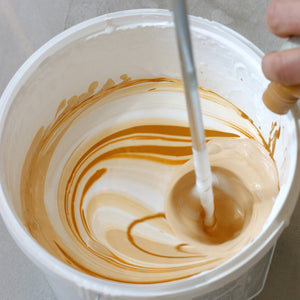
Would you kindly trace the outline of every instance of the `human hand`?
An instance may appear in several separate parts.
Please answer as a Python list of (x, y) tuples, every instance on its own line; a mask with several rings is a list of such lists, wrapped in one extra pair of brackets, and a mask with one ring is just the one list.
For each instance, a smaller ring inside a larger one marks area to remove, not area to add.
[[(265, 55), (262, 62), (262, 68), (265, 75), (269, 80), (289, 86), (292, 85), (300, 85), (300, 48), (294, 48), (294, 49), (272, 52)], [(267, 9), (266, 16), (266, 21), (269, 28), (272, 33), (280, 37), (300, 36), (300, 0), (275, 0), (270, 3)]]

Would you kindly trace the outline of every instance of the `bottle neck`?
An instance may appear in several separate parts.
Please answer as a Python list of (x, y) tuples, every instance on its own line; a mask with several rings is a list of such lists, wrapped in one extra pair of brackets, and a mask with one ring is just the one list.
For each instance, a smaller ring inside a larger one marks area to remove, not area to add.
[(300, 96), (300, 85), (294, 86), (286, 86), (273, 82), (271, 82), (266, 90), (263, 95), (263, 100), (265, 105), (273, 112), (279, 114), (283, 114), (287, 113), (290, 108), (296, 103)]

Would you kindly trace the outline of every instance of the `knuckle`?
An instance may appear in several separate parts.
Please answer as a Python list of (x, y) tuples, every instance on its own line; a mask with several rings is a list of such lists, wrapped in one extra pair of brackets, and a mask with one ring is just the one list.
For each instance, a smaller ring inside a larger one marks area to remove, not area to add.
[(274, 63), (273, 67), (274, 69), (274, 74), (278, 81), (284, 84), (288, 84), (290, 81), (290, 77), (289, 66), (288, 62), (287, 57), (284, 52), (278, 52), (274, 58)]

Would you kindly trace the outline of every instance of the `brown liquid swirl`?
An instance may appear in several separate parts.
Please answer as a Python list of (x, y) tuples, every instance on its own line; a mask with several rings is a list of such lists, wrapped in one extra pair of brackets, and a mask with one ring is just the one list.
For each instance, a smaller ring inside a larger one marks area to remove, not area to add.
[[(273, 200), (278, 192), (277, 171), (268, 145), (250, 119), (236, 107), (221, 97), (209, 91), (201, 90), (201, 95), (204, 102), (204, 112), (209, 124), (205, 131), (213, 170), (221, 182), (229, 170), (231, 175), (230, 192), (215, 187), (217, 224), (205, 232), (192, 221), (185, 227), (189, 232), (196, 231), (196, 237), (186, 234), (182, 228), (170, 226), (168, 219), (170, 214), (176, 219), (181, 211), (181, 204), (171, 202), (165, 207), (165, 202), (176, 186), (176, 194), (185, 193), (179, 187), (193, 183), (191, 138), (186, 116), (182, 84), (180, 80), (165, 78), (143, 79), (132, 80), (126, 76), (121, 76), (122, 82), (116, 85), (111, 79), (97, 92), (98, 82), (93, 82), (86, 93), (62, 101), (52, 122), (38, 131), (27, 154), (22, 171), (21, 186), (22, 207), (24, 222), (32, 236), (52, 255), (74, 268), (93, 276), (121, 282), (136, 283), (158, 283), (184, 278), (218, 266), (239, 252), (258, 235), (272, 208)], [(222, 229), (234, 217), (236, 221), (228, 230), (224, 236)], [(230, 194), (234, 195), (241, 192), (244, 198), (240, 201)], [(241, 182), (242, 189), (235, 189), (236, 182)], [(250, 176), (246, 179), (242, 178), (245, 172)], [(222, 199), (229, 198), (225, 205)], [(197, 215), (196, 220), (202, 217)]]

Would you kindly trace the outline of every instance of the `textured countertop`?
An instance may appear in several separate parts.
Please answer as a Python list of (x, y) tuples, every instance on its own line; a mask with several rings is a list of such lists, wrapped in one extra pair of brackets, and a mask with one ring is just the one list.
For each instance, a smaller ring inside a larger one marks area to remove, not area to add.
[[(125, 9), (146, 8), (168, 8), (168, 1), (164, 0), (159, 1), (129, 0), (63, 0), (0, 0), (0, 94), (2, 93), (9, 80), (25, 60), (37, 49), (52, 37), (71, 26), (87, 19), (106, 13)], [(278, 49), (282, 41), (272, 36), (267, 30), (265, 24), (265, 11), (268, 1), (264, 0), (199, 0), (189, 2), (190, 13), (199, 16), (222, 23), (243, 35), (264, 51), (268, 51)], [(17, 246), (8, 233), (1, 218), (0, 219), (0, 299), (6, 300), (10, 299), (19, 300), (47, 300), (55, 298), (41, 271), (28, 260)], [(265, 299), (282, 300), (300, 299), (300, 200), (297, 205), (289, 226), (279, 238), (264, 290), (256, 299), (261, 300)]]

